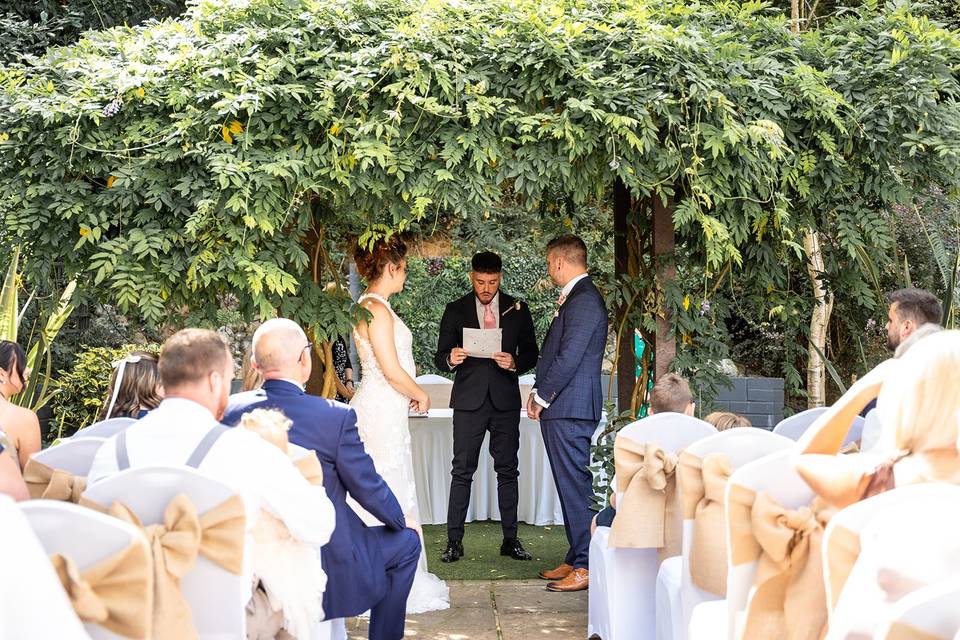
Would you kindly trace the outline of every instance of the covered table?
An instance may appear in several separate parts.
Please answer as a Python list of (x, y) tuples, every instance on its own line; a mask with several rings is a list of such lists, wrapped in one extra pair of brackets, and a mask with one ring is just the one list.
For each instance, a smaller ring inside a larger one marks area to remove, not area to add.
[[(446, 522), (453, 453), (453, 409), (432, 409), (426, 417), (411, 416), (409, 421), (415, 481), (422, 524), (442, 524)], [(518, 521), (538, 525), (563, 524), (562, 511), (541, 435), (539, 422), (531, 420), (523, 413), (520, 421)], [(466, 521), (483, 520), (500, 520), (497, 498), (497, 481), (492, 457), (489, 453), (489, 432), (484, 439), (477, 471), (474, 476)], [(606, 422), (601, 420), (601, 430)]]

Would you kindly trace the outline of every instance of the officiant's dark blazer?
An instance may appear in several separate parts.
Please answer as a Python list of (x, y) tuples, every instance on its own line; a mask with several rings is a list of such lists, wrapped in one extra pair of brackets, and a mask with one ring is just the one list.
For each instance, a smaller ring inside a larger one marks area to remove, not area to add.
[(401, 531), (406, 527), (404, 515), (395, 496), (376, 470), (359, 437), (354, 410), (342, 403), (307, 394), (298, 385), (282, 380), (267, 380), (261, 389), (231, 395), (222, 423), (232, 426), (238, 424), (243, 414), (257, 408), (280, 409), (293, 423), (288, 434), (290, 442), (315, 451), (322, 467), (324, 488), (335, 508), (336, 524), (329, 542), (322, 547), (321, 562), (329, 581), (323, 597), (323, 608), (327, 619), (357, 615), (369, 609), (383, 597), (387, 589), (384, 561), (375, 536), (368, 534), (368, 529), (346, 502), (347, 493), (388, 528)]
[(500, 368), (493, 359), (469, 357), (457, 367), (451, 368), (448, 364), (448, 358), (453, 348), (462, 346), (463, 328), (480, 328), (475, 295), (473, 291), (447, 305), (441, 320), (435, 363), (440, 371), (455, 372), (454, 386), (451, 395), (451, 408), (468, 411), (477, 409), (484, 403), (488, 393), (495, 408), (502, 411), (520, 410), (522, 403), (519, 390), (518, 377), (535, 366), (539, 355), (532, 318), (528, 306), (502, 291), (498, 292), (500, 317), (499, 324), (502, 331), (502, 351), (513, 354), (517, 371), (510, 371)]

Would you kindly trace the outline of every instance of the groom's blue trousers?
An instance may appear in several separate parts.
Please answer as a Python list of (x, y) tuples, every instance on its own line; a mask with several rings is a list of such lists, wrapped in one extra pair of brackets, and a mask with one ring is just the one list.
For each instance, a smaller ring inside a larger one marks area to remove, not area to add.
[(401, 531), (392, 530), (379, 526), (368, 529), (375, 537), (381, 549), (386, 572), (387, 588), (384, 597), (372, 607), (368, 635), (369, 640), (401, 640), (404, 636), (404, 630), (407, 599), (412, 586), (420, 555), (421, 543), (416, 532), (408, 528)]
[(591, 439), (598, 426), (597, 420), (557, 419), (541, 419), (541, 430), (553, 477), (559, 494), (569, 549), (564, 562), (576, 568), (588, 568), (590, 536), (590, 524), (594, 513), (591, 508), (593, 501), (592, 475), (589, 469)]

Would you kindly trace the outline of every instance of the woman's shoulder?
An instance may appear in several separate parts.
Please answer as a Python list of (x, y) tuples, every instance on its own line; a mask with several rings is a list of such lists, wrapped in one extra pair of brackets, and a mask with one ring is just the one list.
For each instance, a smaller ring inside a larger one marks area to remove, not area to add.
[(9, 434), (11, 430), (22, 428), (39, 427), (39, 421), (36, 414), (31, 410), (27, 408), (14, 405), (8, 402), (0, 411), (0, 424), (2, 424), (5, 431)]

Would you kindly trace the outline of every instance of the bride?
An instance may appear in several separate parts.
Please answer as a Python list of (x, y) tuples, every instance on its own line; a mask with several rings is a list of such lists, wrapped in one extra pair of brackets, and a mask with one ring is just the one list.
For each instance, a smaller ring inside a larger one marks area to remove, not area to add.
[[(357, 302), (373, 316), (368, 320), (361, 320), (355, 328), (354, 336), (362, 369), (362, 381), (351, 402), (357, 416), (359, 434), (378, 471), (395, 495), (408, 520), (420, 521), (414, 478), (407, 411), (427, 412), (430, 401), (425, 391), (416, 384), (411, 332), (390, 306), (389, 296), (402, 290), (406, 276), (406, 245), (396, 235), (384, 240), (378, 240), (370, 251), (357, 247), (355, 257), (358, 270), (368, 284), (367, 290)], [(427, 570), (426, 553), (422, 549), (417, 573), (407, 602), (408, 614), (449, 608), (449, 596), (446, 584)], [(353, 508), (369, 527), (381, 525), (379, 521), (355, 503), (351, 502)], [(423, 543), (422, 531), (418, 532)]]

